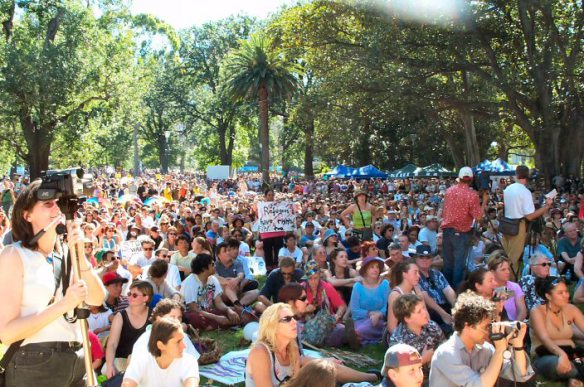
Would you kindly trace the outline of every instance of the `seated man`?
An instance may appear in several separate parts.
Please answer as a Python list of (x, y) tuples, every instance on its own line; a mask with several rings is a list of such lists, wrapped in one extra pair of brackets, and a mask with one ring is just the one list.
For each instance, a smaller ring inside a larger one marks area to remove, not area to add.
[[(431, 362), (430, 379), (430, 385), (443, 387), (467, 385), (474, 386), (494, 387), (502, 378), (501, 383), (528, 382), (534, 375), (528, 355), (523, 344), (527, 327), (524, 323), (520, 323), (521, 329), (505, 336), (505, 323), (496, 323), (492, 322), (496, 312), (496, 307), (494, 303), (469, 291), (460, 295), (453, 310), (455, 333), (435, 351)], [(494, 345), (488, 342), (491, 329), (494, 334), (503, 333), (502, 338), (493, 341)]]
[(240, 260), (235, 260), (229, 253), (227, 243), (223, 242), (218, 245), (216, 249), (216, 259), (215, 264), (216, 276), (223, 289), (223, 300), (229, 305), (233, 305), (237, 308), (250, 305), (256, 301), (259, 294), (258, 285), (256, 281), (250, 281), (245, 279), (243, 264)]
[(268, 276), (264, 285), (259, 294), (258, 300), (267, 307), (268, 306), (272, 305), (273, 302), (277, 302), (278, 293), (283, 286), (289, 283), (296, 282), (300, 282), (304, 274), (302, 270), (295, 268), (295, 260), (291, 257), (281, 257), (279, 264), (279, 268), (272, 271)]
[(199, 254), (191, 263), (191, 273), (183, 282), (181, 288), (181, 295), (186, 305), (188, 311), (185, 315), (186, 320), (196, 328), (204, 330), (209, 330), (239, 325), (241, 321), (240, 316), (231, 308), (226, 306), (222, 299), (223, 290), (217, 278), (213, 275), (215, 272), (215, 267), (213, 257), (207, 254)]
[(401, 343), (392, 346), (387, 350), (384, 358), (384, 362), (381, 373), (383, 377), (383, 381), (381, 386), (388, 387), (421, 387), (425, 376), (422, 371), (422, 358), (417, 350), (413, 346)]

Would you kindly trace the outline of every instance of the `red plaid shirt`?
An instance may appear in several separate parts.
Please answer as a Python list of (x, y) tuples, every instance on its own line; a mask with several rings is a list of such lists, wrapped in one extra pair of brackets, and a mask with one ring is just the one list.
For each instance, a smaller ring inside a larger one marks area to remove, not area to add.
[(459, 232), (466, 232), (470, 231), (472, 227), (473, 219), (479, 219), (482, 215), (482, 211), (479, 198), (477, 192), (470, 188), (467, 184), (459, 183), (447, 190), (445, 195), (443, 215), (442, 229), (451, 228)]

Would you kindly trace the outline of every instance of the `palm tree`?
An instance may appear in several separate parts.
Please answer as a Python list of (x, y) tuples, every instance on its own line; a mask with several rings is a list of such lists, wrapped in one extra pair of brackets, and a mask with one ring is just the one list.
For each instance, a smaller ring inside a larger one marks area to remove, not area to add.
[(270, 166), (269, 145), (269, 102), (277, 99), (289, 97), (300, 88), (299, 76), (302, 72), (300, 66), (286, 58), (282, 50), (275, 48), (269, 38), (262, 34), (252, 35), (249, 40), (243, 41), (239, 49), (232, 53), (227, 59), (225, 73), (227, 77), (226, 88), (228, 95), (237, 100), (254, 99), (259, 100), (259, 134), (262, 151), (261, 158), (262, 178), (264, 184), (269, 184), (269, 170)]

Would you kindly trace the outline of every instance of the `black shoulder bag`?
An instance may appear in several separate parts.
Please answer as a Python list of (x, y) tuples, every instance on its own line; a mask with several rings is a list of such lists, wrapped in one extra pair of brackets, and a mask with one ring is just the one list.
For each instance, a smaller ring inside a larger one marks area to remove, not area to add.
[[(6, 368), (13, 357), (17, 351), (20, 347), (24, 340), (24, 339), (18, 341), (11, 344), (0, 361), (0, 387), (4, 387), (6, 384), (6, 373), (5, 375)], [(53, 296), (47, 305), (51, 305), (54, 301), (58, 287), (62, 277), (61, 274), (63, 270), (65, 262), (63, 258), (59, 256), (53, 255), (53, 262), (59, 260), (61, 264), (53, 264), (54, 271), (55, 285), (55, 290)]]
[(358, 203), (356, 203), (357, 206), (359, 211), (360, 217), (361, 217), (364, 228), (360, 230), (355, 230), (358, 231), (361, 235), (362, 241), (369, 241), (373, 240), (373, 231), (370, 224), (368, 228), (365, 224), (364, 218), (362, 212)]

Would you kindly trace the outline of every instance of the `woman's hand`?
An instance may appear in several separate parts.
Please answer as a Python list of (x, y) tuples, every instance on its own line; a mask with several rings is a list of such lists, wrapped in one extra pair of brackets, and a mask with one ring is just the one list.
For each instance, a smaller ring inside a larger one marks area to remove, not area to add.
[(560, 374), (564, 374), (569, 372), (572, 368), (572, 364), (567, 355), (563, 350), (562, 353), (559, 357), (557, 368), (557, 372)]
[(312, 304), (308, 304), (306, 307), (305, 312), (308, 313), (313, 313), (316, 309), (314, 305)]
[(382, 317), (382, 314), (379, 312), (372, 312), (369, 316), (372, 322), (372, 326), (377, 327)]
[(110, 365), (107, 366), (106, 375), (108, 379), (110, 379), (115, 376), (118, 372), (118, 371), (112, 363), (111, 367)]
[(75, 307), (83, 302), (87, 298), (88, 294), (88, 288), (84, 280), (79, 280), (79, 281), (69, 286), (67, 289), (64, 299), (67, 303), (71, 305), (71, 308), (75, 308)]

